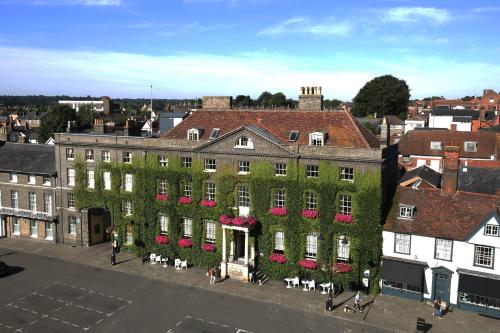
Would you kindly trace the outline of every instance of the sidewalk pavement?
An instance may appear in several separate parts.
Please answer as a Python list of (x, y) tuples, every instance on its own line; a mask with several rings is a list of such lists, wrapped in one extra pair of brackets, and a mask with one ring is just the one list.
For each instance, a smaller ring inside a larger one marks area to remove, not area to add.
[(123, 253), (117, 254), (117, 263), (114, 267), (110, 265), (111, 247), (109, 243), (105, 243), (85, 248), (8, 238), (1, 238), (0, 243), (0, 248), (50, 257), (81, 264), (118, 271), (160, 280), (170, 283), (186, 285), (191, 287), (208, 289), (213, 291), (275, 304), (318, 314), (343, 320), (358, 322), (370, 326), (395, 332), (415, 332), (417, 317), (424, 318), (430, 332), (442, 332), (446, 333), (469, 332), (500, 333), (500, 320), (481, 316), (477, 314), (454, 309), (451, 313), (446, 314), (441, 320), (432, 316), (433, 310), (432, 306), (424, 302), (420, 302), (384, 295), (362, 295), (363, 313), (358, 312), (351, 314), (343, 313), (344, 304), (354, 307), (354, 292), (345, 292), (339, 295), (333, 300), (336, 307), (333, 312), (326, 312), (325, 307), (326, 295), (322, 295), (319, 291), (304, 291), (300, 289), (286, 289), (280, 281), (270, 281), (261, 286), (254, 284), (228, 279), (213, 285), (209, 284), (205, 269), (192, 267), (187, 270), (177, 271), (171, 266), (165, 268), (159, 264), (151, 265), (150, 263), (142, 264), (142, 260), (129, 253)]

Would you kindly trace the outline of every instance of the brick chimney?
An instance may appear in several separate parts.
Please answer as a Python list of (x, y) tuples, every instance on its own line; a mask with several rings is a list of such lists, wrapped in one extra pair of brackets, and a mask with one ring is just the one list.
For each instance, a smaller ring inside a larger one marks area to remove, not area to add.
[(484, 106), (483, 105), (480, 109), (480, 113), (479, 120), (481, 121), (485, 121), (486, 111)]
[(104, 132), (104, 120), (99, 118), (95, 118), (93, 128), (93, 132), (96, 134), (103, 134)]
[(319, 111), (323, 110), (323, 102), (322, 87), (318, 86), (314, 86), (310, 87), (301, 87), (299, 94), (299, 104), (298, 108), (301, 110), (310, 111)]
[(382, 122), (380, 126), (380, 134), (379, 138), (380, 144), (380, 148), (388, 147), (386, 146), (390, 145), (390, 126), (385, 116), (384, 115)]
[(459, 161), (460, 145), (448, 144), (444, 146), (443, 152), (444, 156), (443, 161), (442, 188), (444, 193), (452, 194), (457, 191), (457, 187), (458, 169)]

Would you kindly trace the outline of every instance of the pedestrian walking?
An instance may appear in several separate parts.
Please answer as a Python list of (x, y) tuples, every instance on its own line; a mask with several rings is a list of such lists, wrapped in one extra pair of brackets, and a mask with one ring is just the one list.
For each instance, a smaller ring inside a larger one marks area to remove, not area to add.
[(211, 269), (210, 272), (210, 284), (215, 284), (216, 276), (216, 274), (215, 269)]
[(361, 308), (361, 297), (359, 291), (358, 291), (355, 297), (355, 300), (354, 309), (358, 309), (361, 314), (363, 312)]
[(443, 319), (442, 318), (441, 301), (439, 297), (438, 300), (434, 300), (433, 306), (434, 308), (433, 316), (437, 316), (439, 319)]

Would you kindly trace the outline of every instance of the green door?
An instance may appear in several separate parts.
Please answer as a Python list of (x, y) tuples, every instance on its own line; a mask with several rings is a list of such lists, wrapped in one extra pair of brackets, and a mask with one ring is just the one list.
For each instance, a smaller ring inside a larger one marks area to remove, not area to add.
[(434, 299), (440, 298), (442, 302), (443, 301), (449, 304), (450, 300), (451, 275), (444, 274), (440, 273), (435, 273), (434, 278)]

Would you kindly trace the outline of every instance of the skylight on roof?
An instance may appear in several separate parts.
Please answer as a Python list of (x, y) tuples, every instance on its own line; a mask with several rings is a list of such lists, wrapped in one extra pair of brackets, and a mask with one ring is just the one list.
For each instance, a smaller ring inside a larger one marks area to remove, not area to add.
[(220, 131), (220, 129), (218, 128), (213, 128), (209, 137), (209, 140), (213, 140), (216, 139)]
[(290, 133), (288, 142), (294, 142), (298, 139), (299, 131), (295, 131), (293, 129)]

